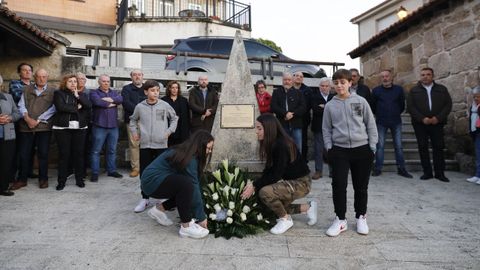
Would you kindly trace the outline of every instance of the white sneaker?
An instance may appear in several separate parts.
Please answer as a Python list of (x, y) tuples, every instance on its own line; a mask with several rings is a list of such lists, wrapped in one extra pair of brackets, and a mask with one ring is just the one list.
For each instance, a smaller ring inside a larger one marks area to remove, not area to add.
[(188, 227), (183, 227), (181, 224), (179, 232), (180, 237), (189, 237), (198, 239), (206, 237), (209, 233), (209, 230), (204, 228), (197, 224), (196, 224), (194, 220), (190, 221)]
[(154, 207), (153, 207), (148, 211), (148, 215), (152, 218), (154, 219), (160, 224), (164, 226), (169, 226), (173, 224), (173, 222), (169, 219), (165, 213), (160, 210), (158, 210), (156, 206)]
[(369, 230), (366, 219), (366, 216), (362, 215), (359, 215), (361, 216), (357, 219), (357, 233), (364, 235), (367, 235), (369, 232)]
[(480, 184), (480, 177), (479, 179), (476, 183), (476, 184)]
[(466, 180), (466, 181), (474, 183), (478, 182), (480, 179), (480, 178), (479, 178), (475, 176), (472, 177), (467, 179)]
[(326, 235), (333, 237), (337, 236), (342, 232), (346, 231), (348, 227), (347, 220), (339, 220), (338, 215), (333, 222), (333, 223), (326, 232)]
[(314, 200), (310, 202), (310, 207), (307, 211), (307, 215), (309, 219), (307, 223), (307, 224), (311, 226), (317, 223), (317, 217), (318, 203)]
[(139, 213), (145, 211), (145, 210), (149, 205), (149, 199), (141, 199), (137, 205), (134, 209), (135, 214), (136, 213)]
[(290, 216), (287, 218), (281, 218), (277, 219), (277, 224), (273, 227), (271, 228), (270, 232), (273, 234), (282, 234), (285, 232), (293, 226), (293, 222)]

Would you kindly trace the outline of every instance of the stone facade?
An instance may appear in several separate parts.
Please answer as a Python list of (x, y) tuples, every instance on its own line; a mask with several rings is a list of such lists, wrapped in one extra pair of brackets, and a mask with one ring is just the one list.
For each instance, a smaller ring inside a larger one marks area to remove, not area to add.
[(395, 83), (402, 85), (407, 91), (418, 81), (421, 68), (429, 66), (435, 70), (435, 81), (448, 87), (454, 104), (445, 129), (447, 150), (450, 158), (456, 158), (460, 165), (461, 170), (465, 172), (471, 172), (471, 168), (474, 164), (470, 162), (462, 162), (467, 160), (464, 156), (474, 154), (473, 143), (468, 133), (468, 111), (472, 101), (470, 93), (471, 89), (480, 84), (479, 74), (480, 70), (480, 0), (460, 0), (451, 2), (450, 8), (440, 11), (432, 17), (423, 19), (420, 23), (411, 26), (388, 41), (370, 50), (361, 56), (361, 64), (366, 83), (370, 88), (380, 84), (379, 76), (382, 69), (393, 69)]

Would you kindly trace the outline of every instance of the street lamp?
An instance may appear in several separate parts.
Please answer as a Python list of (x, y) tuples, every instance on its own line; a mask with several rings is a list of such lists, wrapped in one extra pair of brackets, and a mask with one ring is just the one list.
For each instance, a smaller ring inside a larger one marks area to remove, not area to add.
[(397, 16), (398, 16), (400, 20), (406, 17), (408, 14), (407, 10), (402, 6), (401, 6), (397, 12)]

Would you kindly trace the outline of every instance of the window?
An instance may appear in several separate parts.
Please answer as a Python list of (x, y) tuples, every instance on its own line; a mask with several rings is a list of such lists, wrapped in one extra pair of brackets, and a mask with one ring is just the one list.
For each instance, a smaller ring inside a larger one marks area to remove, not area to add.
[(413, 69), (413, 61), (412, 46), (413, 45), (409, 44), (405, 46), (399, 49), (398, 49), (395, 61), (395, 68), (396, 72), (400, 73), (403, 72), (411, 72)]
[(220, 39), (216, 40), (213, 40), (212, 46), (211, 49), (211, 53), (215, 54), (219, 54), (228, 55), (230, 54), (233, 42), (233, 40), (225, 39)]
[(194, 3), (188, 3), (188, 9), (195, 10), (202, 10), (202, 5)]
[(201, 53), (208, 53), (211, 41), (209, 40), (194, 40), (186, 42), (191, 49), (191, 51)]
[(245, 46), (248, 57), (268, 58), (269, 58), (274, 55), (278, 55), (278, 53), (270, 48), (267, 47), (261, 44), (249, 41), (245, 41)]
[(394, 12), (395, 13), (391, 13), (377, 20), (376, 23), (377, 33), (387, 28), (397, 21), (398, 19), (396, 13)]

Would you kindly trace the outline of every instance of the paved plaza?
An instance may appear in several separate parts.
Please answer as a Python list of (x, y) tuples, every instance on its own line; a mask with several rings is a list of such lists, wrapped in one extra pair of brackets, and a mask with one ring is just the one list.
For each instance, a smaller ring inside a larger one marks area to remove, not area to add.
[[(307, 198), (316, 198), (319, 202), (319, 222), (313, 226), (306, 225), (306, 216), (294, 216), (294, 227), (283, 235), (276, 236), (266, 232), (248, 238), (227, 240), (210, 236), (201, 240), (178, 238), (178, 226), (162, 227), (144, 213), (136, 214), (132, 210), (140, 198), (138, 180), (127, 177), (120, 180), (101, 175), (98, 183), (87, 182), (84, 190), (76, 187), (73, 179), (69, 179), (66, 188), (60, 192), (55, 190), (56, 178), (51, 176), (49, 189), (40, 190), (37, 183), (30, 178), (28, 186), (17, 191), (14, 197), (0, 197), (0, 269), (263, 269), (480, 269), (480, 186), (464, 181), (469, 176), (455, 172), (446, 172), (452, 182), (446, 184), (437, 180), (419, 181), (420, 173), (414, 173), (414, 179), (404, 179), (391, 172), (370, 179), (368, 221), (371, 231), (367, 237), (356, 234), (353, 207), (353, 193), (350, 183), (348, 191), (348, 231), (335, 238), (326, 237), (325, 232), (334, 217), (332, 204), (330, 179), (325, 177), (313, 182), (313, 189)], [(177, 219), (177, 211), (168, 213), (171, 218)]]

